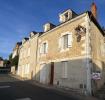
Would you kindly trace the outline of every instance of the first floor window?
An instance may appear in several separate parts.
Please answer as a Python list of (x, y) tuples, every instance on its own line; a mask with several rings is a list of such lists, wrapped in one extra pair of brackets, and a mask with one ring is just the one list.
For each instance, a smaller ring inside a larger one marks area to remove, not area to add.
[(69, 48), (68, 47), (68, 34), (67, 34), (62, 37), (63, 39), (63, 49)]
[(72, 39), (73, 41), (72, 37), (72, 33), (68, 33), (60, 37), (59, 42), (59, 47), (60, 49), (64, 49), (65, 50), (67, 48), (72, 47)]
[(49, 43), (46, 42), (42, 43), (42, 44), (40, 48), (40, 53), (45, 54), (48, 52), (48, 44)]

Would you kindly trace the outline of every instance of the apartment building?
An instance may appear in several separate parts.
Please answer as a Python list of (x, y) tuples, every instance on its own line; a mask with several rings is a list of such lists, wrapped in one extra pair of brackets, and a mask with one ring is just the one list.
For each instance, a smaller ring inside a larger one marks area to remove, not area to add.
[(79, 15), (77, 14), (73, 11), (69, 9), (59, 14), (59, 18), (60, 24), (58, 25), (57, 26), (51, 23), (47, 23), (43, 26), (44, 30), (44, 32), (43, 33), (31, 32), (29, 38), (26, 38), (22, 40), (22, 45), (20, 48), (19, 61), (19, 65), (18, 74), (22, 77), (26, 77), (30, 79), (34, 79), (39, 82), (46, 84), (54, 85), (62, 87), (76, 89), (82, 91), (82, 92), (90, 94), (100, 88), (105, 82), (105, 34), (104, 32), (97, 21), (97, 9), (95, 4), (93, 2), (92, 7), (92, 11), (90, 12), (88, 11), (83, 13)]

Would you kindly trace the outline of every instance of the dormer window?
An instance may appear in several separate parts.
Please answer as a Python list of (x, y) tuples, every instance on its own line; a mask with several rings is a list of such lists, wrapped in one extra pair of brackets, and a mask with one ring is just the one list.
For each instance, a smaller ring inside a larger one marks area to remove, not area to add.
[(22, 44), (24, 44), (28, 39), (29, 41), (29, 38), (25, 38), (22, 40)]
[(70, 10), (67, 10), (59, 15), (60, 19), (58, 20), (62, 23), (69, 20), (70, 19), (78, 15), (73, 11), (69, 9)]
[(68, 20), (69, 16), (68, 11), (66, 14), (65, 12), (65, 16)]
[(36, 34), (38, 33), (34, 31), (30, 33), (30, 37), (32, 37)]
[(46, 32), (50, 30), (55, 27), (55, 25), (51, 23), (47, 23), (42, 27), (44, 28), (44, 32)]

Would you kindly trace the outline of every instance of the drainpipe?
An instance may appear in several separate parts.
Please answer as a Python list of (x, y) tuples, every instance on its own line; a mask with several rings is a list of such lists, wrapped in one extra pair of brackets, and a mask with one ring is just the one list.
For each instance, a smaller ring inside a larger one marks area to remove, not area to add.
[(86, 54), (86, 59), (85, 57), (86, 61), (85, 59), (86, 66), (87, 80), (86, 93), (86, 95), (91, 95), (92, 94), (91, 90), (92, 90), (91, 84), (92, 86), (91, 81), (91, 70), (92, 64), (90, 63), (91, 55), (90, 41), (90, 19), (88, 13), (87, 14), (85, 19), (86, 23), (86, 48), (85, 46)]

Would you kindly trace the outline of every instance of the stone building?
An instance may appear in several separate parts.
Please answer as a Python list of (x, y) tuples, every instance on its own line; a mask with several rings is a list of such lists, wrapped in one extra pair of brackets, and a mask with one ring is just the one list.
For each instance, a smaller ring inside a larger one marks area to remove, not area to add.
[(19, 58), (18, 71), (18, 75), (19, 75), (24, 78), (31, 79), (32, 79), (36, 76), (35, 75), (36, 70), (35, 70), (37, 63), (36, 65), (37, 59), (37, 52), (38, 42), (38, 38), (42, 32), (33, 32), (35, 31), (31, 32), (29, 38), (25, 38), (22, 40), (22, 44), (20, 48)]
[(32, 32), (30, 35), (29, 39), (23, 39), (22, 44), (20, 48), (19, 60), (19, 64), (18, 75), (29, 78), (29, 79), (33, 79), (44, 84), (49, 84), (58, 86), (62, 87), (75, 89), (81, 91), (81, 92), (90, 94), (100, 88), (105, 82), (105, 34), (104, 32), (97, 21), (96, 13), (97, 11), (96, 6), (93, 2), (92, 7), (93, 12), (87, 11), (78, 15), (73, 11), (69, 9), (59, 14), (59, 18), (60, 24), (58, 25), (57, 26), (51, 23), (47, 23), (43, 26), (44, 30), (44, 32), (42, 33)]
[[(22, 42), (17, 42), (12, 52), (12, 59), (15, 59), (17, 57), (18, 58), (20, 50), (21, 49), (19, 49), (22, 44)], [(13, 66), (12, 64), (11, 68), (11, 72), (12, 74), (16, 74), (17, 72), (16, 73), (17, 69), (17, 66), (15, 65)]]
[(12, 57), (12, 59), (17, 56), (19, 55), (19, 47), (20, 47), (22, 43), (21, 42), (17, 42), (13, 50)]

